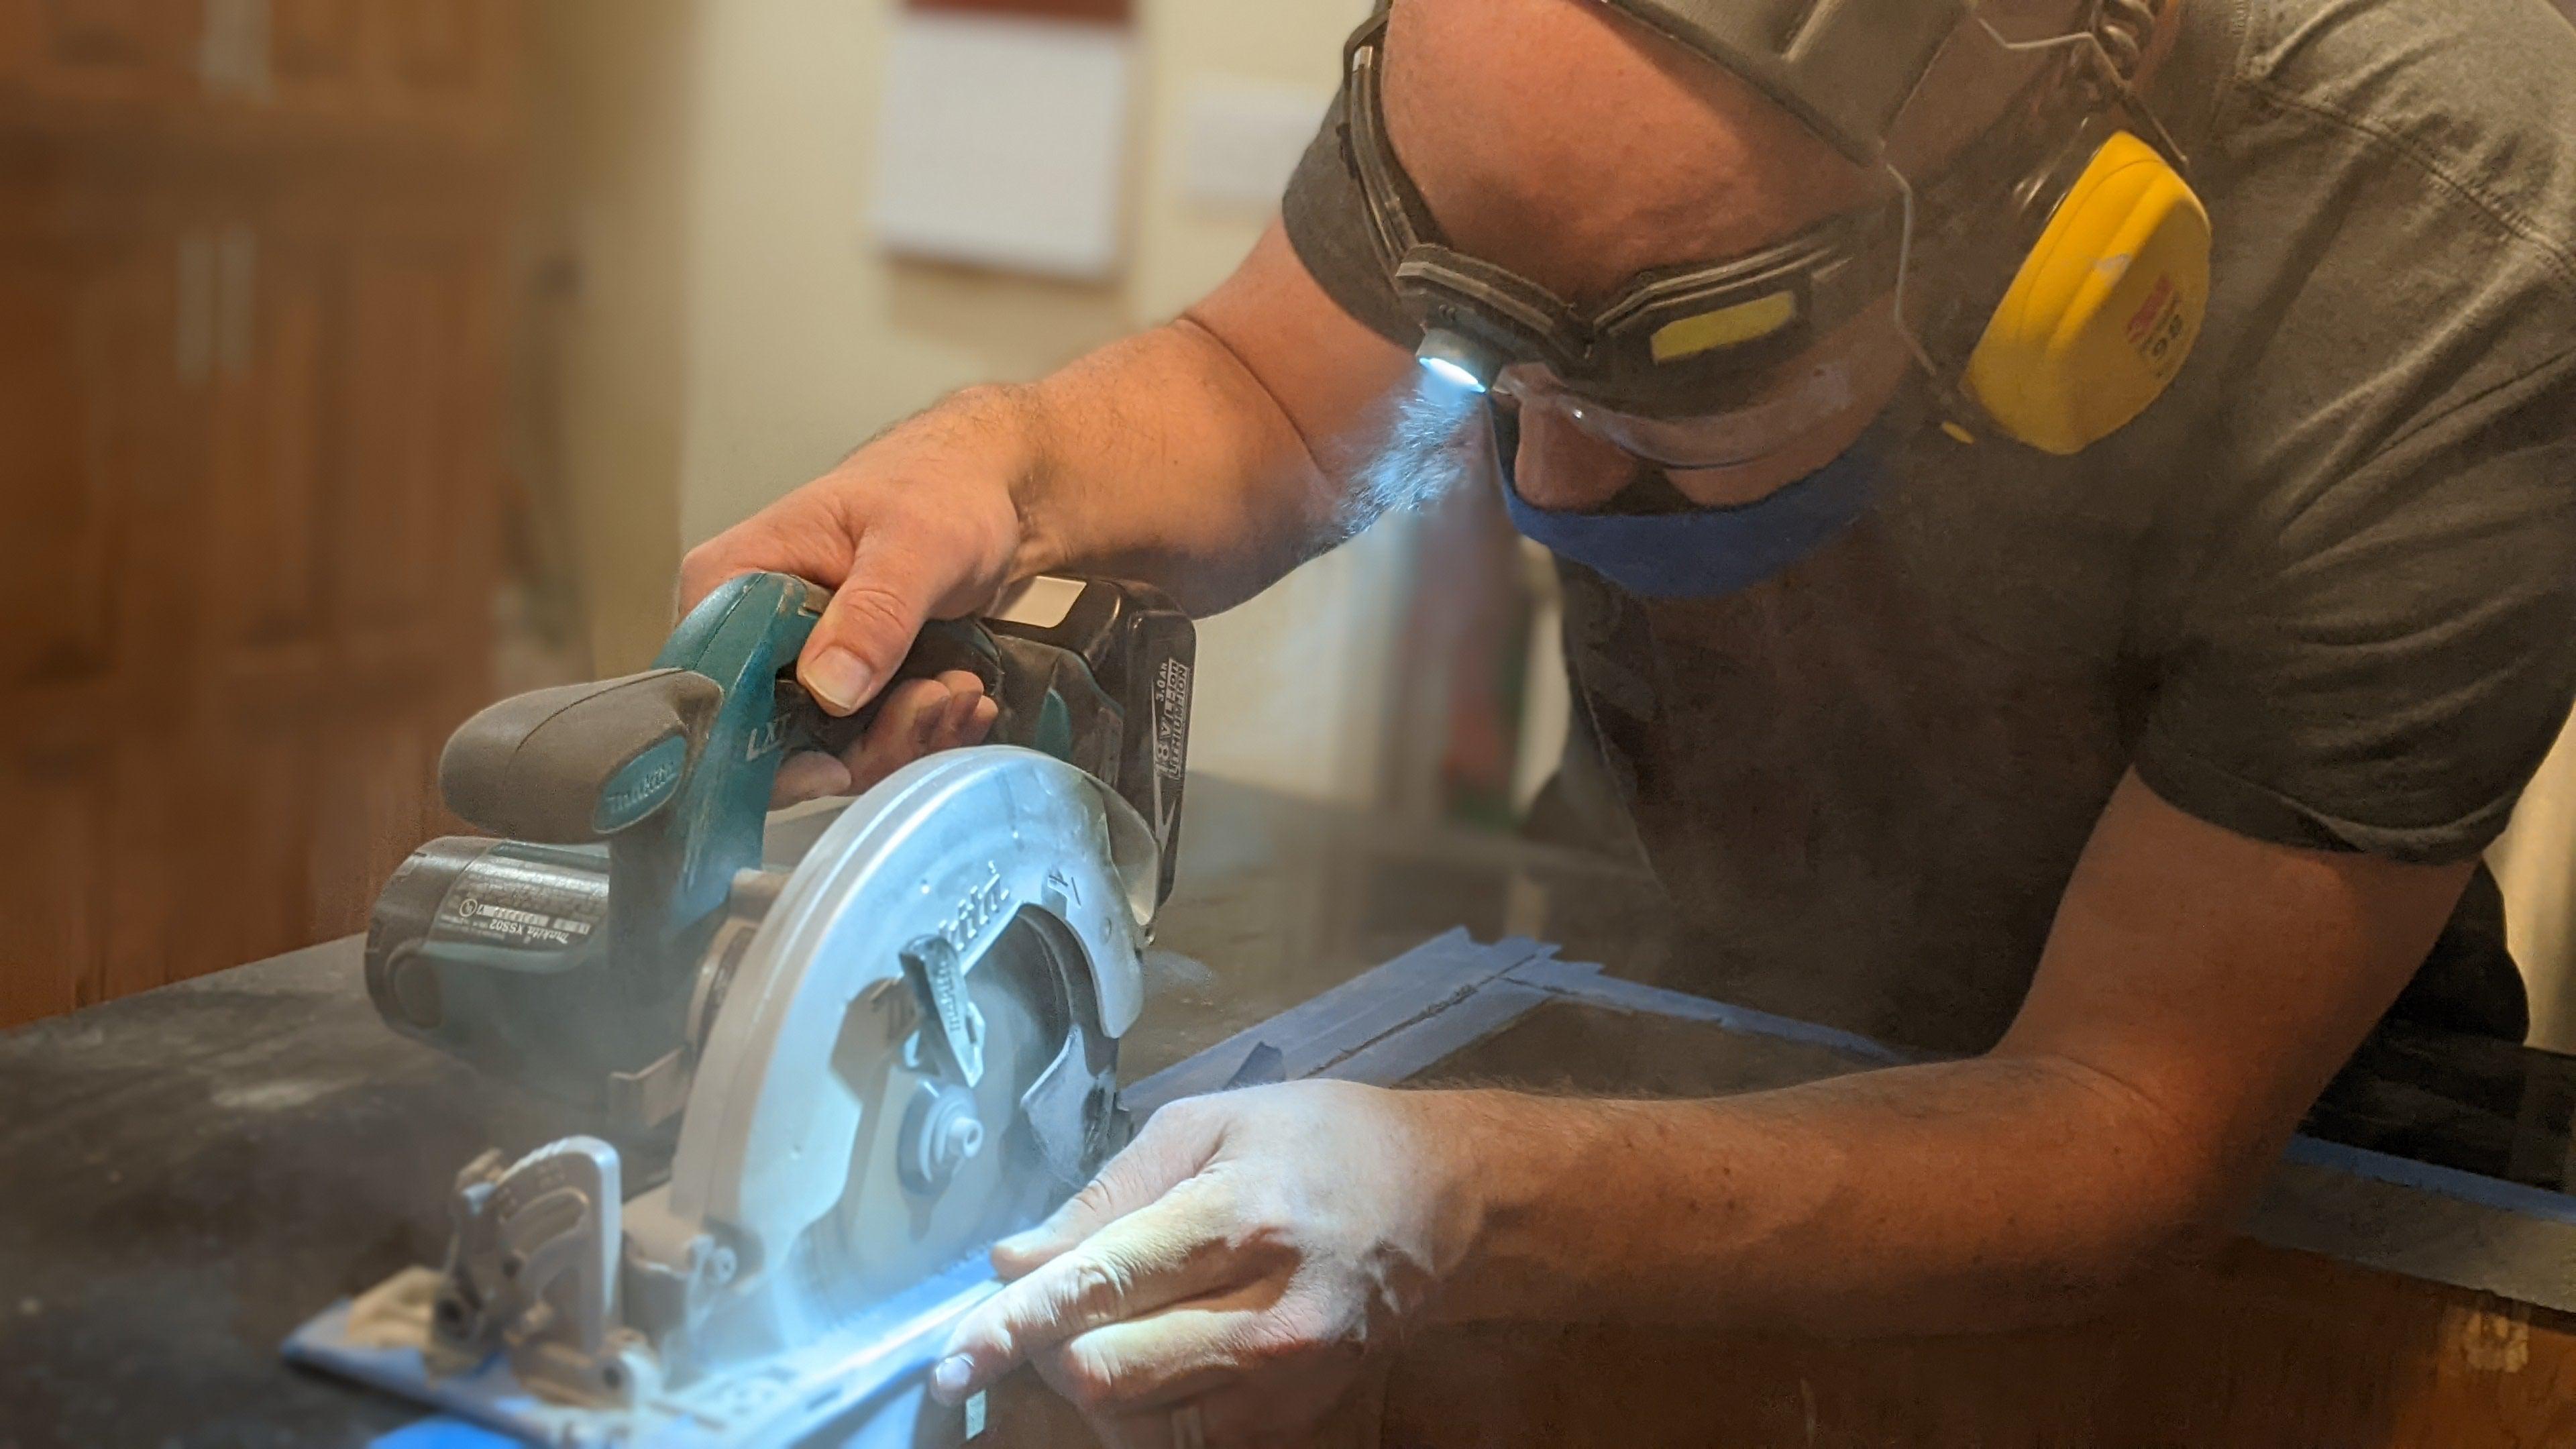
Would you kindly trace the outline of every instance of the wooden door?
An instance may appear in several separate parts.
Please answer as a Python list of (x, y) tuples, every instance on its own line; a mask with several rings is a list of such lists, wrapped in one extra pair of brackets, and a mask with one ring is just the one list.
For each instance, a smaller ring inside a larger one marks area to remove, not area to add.
[(0, 1027), (361, 929), (375, 890), (411, 847), (444, 826), (433, 796), (435, 754), (453, 725), (486, 699), (495, 570), (515, 11), (485, 0), (421, 7), (374, 0), (0, 0), (0, 826)]
[(122, 104), (163, 106), (184, 102), (198, 87), (204, 14), (200, 5), (183, 0), (0, 0), (0, 82), (18, 99), (38, 105)]
[(445, 825), (433, 793), (436, 755), (450, 729), (483, 700), (495, 529), (492, 420), (498, 371), (496, 259), (490, 239), (375, 210), (344, 214), (288, 206), (270, 214), (240, 242), (257, 253), (234, 268), (258, 289), (238, 370), (218, 369), (202, 561), (203, 726), (194, 737), (196, 811), (202, 835), (225, 841), (232, 870), (201, 881), (192, 913), (200, 932), (173, 960), (173, 974), (194, 974), (362, 928), (375, 892), (412, 847)]
[(492, 142), (512, 118), (512, 94), (519, 82), (524, 0), (269, 0), (263, 102), (285, 112), (337, 122), (394, 128), (413, 137), (438, 136), (449, 142)]
[(151, 641), (178, 602), (168, 572), (185, 545), (181, 510), (193, 489), (199, 409), (182, 371), (195, 364), (193, 260), (174, 233), (130, 214), (84, 228), (48, 195), (22, 190), (0, 231), (0, 621), (0, 961), (0, 1021), (27, 1019), (158, 982), (169, 938), (178, 829), (169, 755), (176, 732), (152, 725), (174, 694)]

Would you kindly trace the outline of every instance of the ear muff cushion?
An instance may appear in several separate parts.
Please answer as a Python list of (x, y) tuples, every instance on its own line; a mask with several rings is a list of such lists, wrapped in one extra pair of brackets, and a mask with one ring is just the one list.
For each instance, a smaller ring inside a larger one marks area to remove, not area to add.
[(2101, 147), (2059, 206), (1999, 306), (1965, 371), (1967, 392), (2007, 435), (2055, 455), (2073, 454), (2128, 424), (2170, 385), (2199, 335), (2209, 291), (2211, 234), (2206, 210), (2186, 182), (2153, 148), (2129, 132), (2117, 132)]

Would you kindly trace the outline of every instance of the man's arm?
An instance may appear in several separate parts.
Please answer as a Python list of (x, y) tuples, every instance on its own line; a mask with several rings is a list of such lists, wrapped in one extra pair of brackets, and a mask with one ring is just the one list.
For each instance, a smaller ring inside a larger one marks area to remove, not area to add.
[[(835, 590), (799, 661), (800, 682), (830, 709), (846, 715), (880, 693), (927, 618), (963, 616), (985, 605), (1010, 582), (1050, 570), (1109, 572), (1158, 584), (1195, 613), (1214, 612), (1246, 598), (1349, 530), (1343, 504), (1351, 471), (1373, 448), (1381, 405), (1411, 365), (1399, 350), (1345, 314), (1310, 277), (1275, 221), (1236, 273), (1182, 319), (1106, 346), (1034, 385), (971, 388), (888, 431), (815, 480), (687, 554), (677, 601), (684, 612), (731, 576), (761, 569), (797, 574)], [(777, 803), (858, 790), (919, 755), (980, 741), (999, 712), (970, 673), (957, 672), (896, 687), (865, 737), (839, 758), (803, 753), (783, 763), (775, 786)]]
[(2024, 1011), (1996, 1050), (1972, 1060), (1871, 1073), (1716, 1103), (1657, 1105), (1463, 1099), (1440, 1109), (1471, 1123), (1468, 1174), (1481, 1223), (1453, 1307), (1464, 1313), (1620, 1312), (1789, 1324), (1830, 1332), (1977, 1330), (2079, 1312), (2137, 1270), (2230, 1226), (2314, 1098), (2418, 967), (2454, 905), (2470, 866), (2422, 867), (2260, 843), (2204, 823), (2165, 804), (2132, 777), (2116, 793), (2069, 885)]
[(1345, 533), (1351, 477), (1383, 441), (1386, 403), (1415, 373), (1409, 356), (1344, 313), (1308, 274), (1275, 220), (1236, 273), (1174, 323), (1102, 349), (1024, 391), (1036, 420), (1036, 457), (1021, 488), (1026, 540), (1015, 574), (1084, 567), (1154, 582), (1196, 614), (1214, 613), (1249, 598)]
[(855, 709), (899, 663), (924, 619), (968, 613), (1010, 581), (1048, 570), (1109, 570), (1156, 584), (1201, 614), (1234, 605), (1274, 580), (1336, 534), (1348, 471), (1365, 454), (1375, 413), (1409, 366), (1401, 351), (1344, 314), (1306, 272), (1275, 221), (1237, 272), (1179, 320), (1105, 346), (1035, 384), (971, 388), (893, 429), (763, 512), (690, 552), (681, 571), (684, 608), (730, 576), (758, 568), (800, 573), (838, 591), (801, 660), (805, 682), (830, 703)]
[(1708, 1102), (1598, 1102), (1486, 1092), (1378, 1092), (1322, 1082), (1204, 1099), (1138, 1144), (1054, 1221), (996, 1251), (1003, 1268), (1027, 1274), (962, 1326), (942, 1387), (984, 1382), (1011, 1360), (1032, 1356), (1059, 1386), (1107, 1417), (1218, 1394), (1206, 1413), (1279, 1414), (1291, 1405), (1229, 1406), (1228, 1398), (1316, 1377), (1247, 1368), (1323, 1361), (1415, 1309), (1458, 1317), (1627, 1317), (1864, 1332), (1965, 1331), (2070, 1315), (2144, 1267), (2227, 1228), (2312, 1100), (2423, 960), (2470, 868), (2428, 867), (2258, 843), (2182, 814), (2130, 777), (2115, 794), (2070, 884), (2026, 1008), (1989, 1055)]

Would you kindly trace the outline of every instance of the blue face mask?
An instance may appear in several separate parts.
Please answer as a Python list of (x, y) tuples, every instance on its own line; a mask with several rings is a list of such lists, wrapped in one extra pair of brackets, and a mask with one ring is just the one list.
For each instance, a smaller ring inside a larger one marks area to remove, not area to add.
[[(1517, 492), (1508, 460), (1497, 470), (1511, 520), (1522, 535), (1593, 571), (1629, 593), (1647, 598), (1708, 599), (1739, 592), (1774, 576), (1819, 550), (1867, 509), (1882, 473), (1875, 430), (1823, 468), (1747, 505), (1633, 515), (1548, 510), (1527, 503)], [(1511, 441), (1507, 430), (1498, 430), (1497, 453)]]

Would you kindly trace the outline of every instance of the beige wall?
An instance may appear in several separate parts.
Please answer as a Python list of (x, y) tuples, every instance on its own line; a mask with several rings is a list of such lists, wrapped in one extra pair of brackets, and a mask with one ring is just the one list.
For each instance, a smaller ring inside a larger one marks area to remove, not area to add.
[(2576, 1051), (2576, 726), (2571, 726), (2525, 795), (2508, 833), (2488, 855), (2505, 895), (2510, 944), (2529, 982), (2533, 1017), (2532, 1044), (2562, 1051)]
[(683, 157), (698, 6), (695, 0), (552, 0), (532, 8), (534, 139), (528, 211), (539, 283), (531, 289), (526, 383), (539, 400), (540, 429), (550, 435), (528, 464), (542, 495), (560, 510), (561, 547), (580, 584), (590, 660), (571, 662), (606, 675), (642, 667), (668, 630), (671, 582), (679, 552), (681, 425), (686, 335), (681, 292), (689, 190)]

